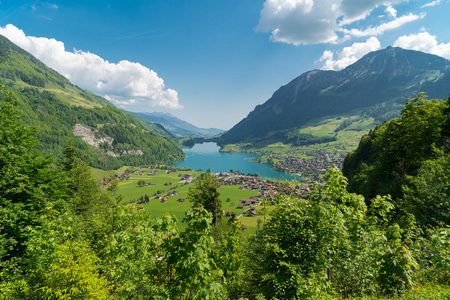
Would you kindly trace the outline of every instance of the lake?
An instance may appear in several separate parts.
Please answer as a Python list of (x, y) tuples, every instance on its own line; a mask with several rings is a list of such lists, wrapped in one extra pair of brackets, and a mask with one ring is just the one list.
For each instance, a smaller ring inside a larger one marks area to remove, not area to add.
[(249, 173), (258, 173), (263, 177), (275, 179), (296, 180), (301, 180), (301, 178), (292, 174), (276, 171), (272, 169), (268, 164), (262, 164), (251, 161), (259, 157), (261, 155), (249, 153), (223, 153), (219, 152), (220, 147), (215, 143), (205, 143), (201, 144), (196, 144), (192, 149), (183, 149), (186, 155), (186, 159), (176, 164), (179, 167), (191, 168), (193, 170), (201, 169), (205, 171), (209, 168), (213, 173), (224, 172), (228, 172), (232, 169), (246, 174)]

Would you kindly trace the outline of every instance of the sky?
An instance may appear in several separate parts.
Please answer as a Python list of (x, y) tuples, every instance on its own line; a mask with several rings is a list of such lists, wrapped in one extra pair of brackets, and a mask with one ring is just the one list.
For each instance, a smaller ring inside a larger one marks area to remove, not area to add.
[(277, 89), (304, 73), (313, 69), (340, 70), (351, 64), (369, 52), (393, 46), (434, 54), (450, 59), (450, 27), (447, 22), (450, 11), (450, 0), (194, 0), (160, 0), (106, 1), (100, 0), (38, 1), (0, 0), (0, 33), (69, 79), (72, 83), (103, 97), (119, 107), (133, 112), (151, 112), (156, 111), (169, 113), (199, 127), (229, 129), (245, 117), (257, 106), (268, 100)]

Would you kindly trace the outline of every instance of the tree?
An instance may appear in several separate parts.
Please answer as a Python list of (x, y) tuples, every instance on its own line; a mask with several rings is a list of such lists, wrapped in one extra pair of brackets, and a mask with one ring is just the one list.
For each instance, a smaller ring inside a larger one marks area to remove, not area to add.
[(63, 150), (63, 157), (61, 162), (61, 166), (67, 186), (68, 191), (66, 199), (67, 207), (74, 214), (85, 218), (97, 211), (104, 209), (112, 204), (110, 200), (102, 190), (97, 180), (93, 178), (89, 164), (84, 152), (76, 149), (73, 145), (73, 140), (70, 138)]
[(414, 214), (419, 224), (423, 227), (428, 227), (445, 226), (445, 224), (450, 224), (450, 155), (436, 149), (435, 158), (429, 159), (423, 162), (416, 175), (407, 177), (407, 183), (402, 187), (405, 194), (405, 208), (410, 212)]
[(442, 135), (442, 129), (448, 117), (443, 113), (448, 106), (447, 100), (428, 100), (424, 94), (420, 94), (415, 98), (407, 101), (405, 107), (401, 112), (401, 118), (394, 119), (370, 131), (368, 135), (362, 137), (357, 150), (347, 156), (344, 161), (343, 172), (349, 179), (349, 191), (360, 193), (369, 200), (379, 194), (391, 194), (396, 203), (403, 196), (402, 186), (407, 182), (407, 177), (416, 175), (424, 160), (434, 157), (434, 148), (442, 148), (444, 141)]
[(151, 218), (151, 213), (134, 207), (115, 206), (108, 209), (106, 214), (97, 216), (92, 223), (92, 234), (90, 238), (93, 248), (102, 262), (101, 272), (111, 285), (110, 293), (120, 299), (169, 299), (168, 294), (167, 257), (169, 251), (165, 245), (172, 246), (171, 241), (177, 233), (176, 219), (168, 214), (156, 218)]
[(224, 293), (223, 284), (223, 274), (221, 270), (217, 268), (211, 252), (212, 241), (211, 232), (211, 214), (203, 208), (193, 208), (186, 212), (186, 218), (182, 221), (187, 224), (187, 229), (172, 241), (171, 253), (168, 259), (168, 264), (174, 266), (170, 282), (171, 299), (219, 299)]
[(262, 292), (267, 298), (295, 299), (318, 298), (327, 294), (336, 294), (348, 297), (374, 293), (380, 285), (385, 293), (400, 293), (412, 286), (412, 272), (417, 265), (406, 243), (402, 241), (401, 228), (396, 224), (389, 224), (388, 213), (393, 207), (389, 197), (377, 197), (371, 201), (372, 205), (368, 209), (362, 196), (346, 192), (347, 180), (338, 169), (329, 169), (326, 176), (327, 182), (323, 187), (317, 185), (313, 187), (308, 199), (296, 199), (288, 196), (282, 197), (268, 220), (252, 239), (250, 246), (250, 256), (247, 282), (250, 283), (249, 292), (258, 293)]
[(110, 191), (116, 201), (116, 205), (119, 205), (123, 197), (122, 195), (118, 195), (119, 185), (119, 179), (116, 178), (115, 174), (111, 174), (110, 178), (111, 177), (112, 178), (110, 183), (111, 183), (107, 188), (108, 191)]
[(211, 213), (213, 217), (212, 221), (216, 225), (218, 220), (222, 218), (222, 204), (220, 200), (220, 194), (218, 190), (219, 186), (220, 187), (218, 179), (211, 173), (209, 172), (207, 173), (203, 173), (195, 182), (195, 187), (189, 189), (187, 199), (193, 203), (193, 207), (197, 207), (201, 206)]
[(2, 260), (7, 260), (15, 256), (21, 257), (25, 248), (25, 242), (29, 239), (25, 230), (26, 226), (39, 226), (39, 215), (48, 202), (60, 207), (64, 204), (62, 200), (66, 196), (63, 182), (56, 169), (52, 165), (51, 158), (43, 156), (32, 148), (36, 145), (36, 140), (33, 136), (34, 130), (24, 126), (20, 120), (20, 112), (18, 108), (18, 103), (11, 92), (6, 91), (0, 86), (0, 219), (0, 236), (7, 244), (6, 250), (0, 258)]

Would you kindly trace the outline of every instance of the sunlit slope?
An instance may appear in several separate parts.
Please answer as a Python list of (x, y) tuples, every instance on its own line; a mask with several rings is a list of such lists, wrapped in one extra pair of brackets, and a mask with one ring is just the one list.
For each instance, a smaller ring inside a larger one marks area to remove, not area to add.
[(184, 154), (169, 133), (159, 126), (152, 124), (114, 106), (108, 101), (70, 83), (67, 79), (0, 35), (0, 80), (14, 95), (19, 101), (19, 105), (23, 112), (23, 120), (25, 124), (33, 126), (37, 128), (36, 136), (40, 142), (36, 147), (46, 154), (60, 156), (62, 147), (67, 144), (69, 138), (73, 139), (75, 147), (85, 151), (92, 166), (107, 169), (115, 169), (125, 165), (136, 165), (158, 163), (173, 163), (184, 158)]

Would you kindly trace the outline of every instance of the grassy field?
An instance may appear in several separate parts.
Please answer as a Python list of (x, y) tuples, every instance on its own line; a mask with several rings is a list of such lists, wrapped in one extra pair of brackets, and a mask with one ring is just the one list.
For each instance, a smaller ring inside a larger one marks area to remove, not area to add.
[[(347, 152), (356, 149), (362, 136), (375, 127), (374, 118), (361, 118), (359, 110), (344, 116), (335, 116), (311, 122), (297, 130), (301, 133), (308, 133), (317, 136), (326, 136), (335, 135), (338, 139), (332, 142), (295, 147), (289, 144), (284, 144), (280, 142), (268, 145), (262, 148), (253, 147), (247, 143), (226, 145), (221, 151), (230, 152), (247, 151), (263, 153), (269, 152), (271, 153), (286, 154), (305, 159), (313, 158), (298, 152), (307, 151), (311, 151), (324, 149), (331, 152)], [(352, 121), (352, 124), (336, 133), (334, 131), (346, 120)], [(260, 161), (264, 162), (265, 158), (261, 156)]]
[(34, 87), (29, 84), (19, 80), (13, 83), (15, 84), (16, 88), (25, 88), (23, 87), (32, 88), (30, 87), (36, 88), (40, 91), (47, 91), (51, 92), (60, 100), (65, 103), (72, 105), (80, 106), (88, 108), (103, 107), (103, 104), (93, 102), (89, 99), (80, 94), (80, 90), (77, 89), (73, 86), (66, 85), (64, 88), (55, 84), (47, 84), (45, 88), (39, 87)]
[[(180, 230), (184, 229), (185, 225), (181, 222), (185, 216), (185, 212), (191, 207), (190, 201), (178, 202), (178, 198), (186, 198), (189, 190), (193, 185), (192, 183), (188, 184), (182, 183), (179, 174), (192, 174), (193, 178), (199, 176), (202, 172), (188, 171), (183, 171), (167, 174), (165, 170), (155, 169), (141, 169), (133, 167), (123, 167), (113, 172), (96, 169), (92, 169), (93, 176), (98, 179), (111, 176), (116, 173), (123, 173), (127, 170), (145, 170), (146, 175), (139, 175), (135, 173), (131, 173), (131, 178), (119, 181), (119, 187), (118, 194), (123, 197), (122, 204), (129, 205), (143, 206), (146, 210), (151, 211), (153, 217), (157, 217), (167, 213), (174, 215), (177, 219)], [(242, 199), (247, 199), (253, 196), (257, 196), (258, 191), (240, 190), (238, 185), (232, 186), (221, 186), (219, 190), (222, 203), (222, 209), (225, 211), (229, 210), (235, 213), (237, 216), (243, 213), (244, 209), (238, 209), (237, 207)], [(256, 209), (258, 216), (253, 217), (241, 216), (239, 221), (247, 226), (246, 235), (256, 231), (258, 219), (264, 219), (264, 216), (260, 215), (263, 206), (257, 206)], [(169, 192), (174, 190), (178, 191), (179, 195), (167, 197), (167, 203), (162, 203), (159, 199), (154, 199), (157, 194), (164, 196)], [(146, 195), (150, 196), (150, 202), (143, 204), (137, 204), (139, 198)], [(141, 179), (151, 185), (142, 187), (137, 184)], [(147, 175), (150, 171), (155, 171), (156, 175), (152, 176)], [(170, 185), (165, 184), (170, 183)]]

